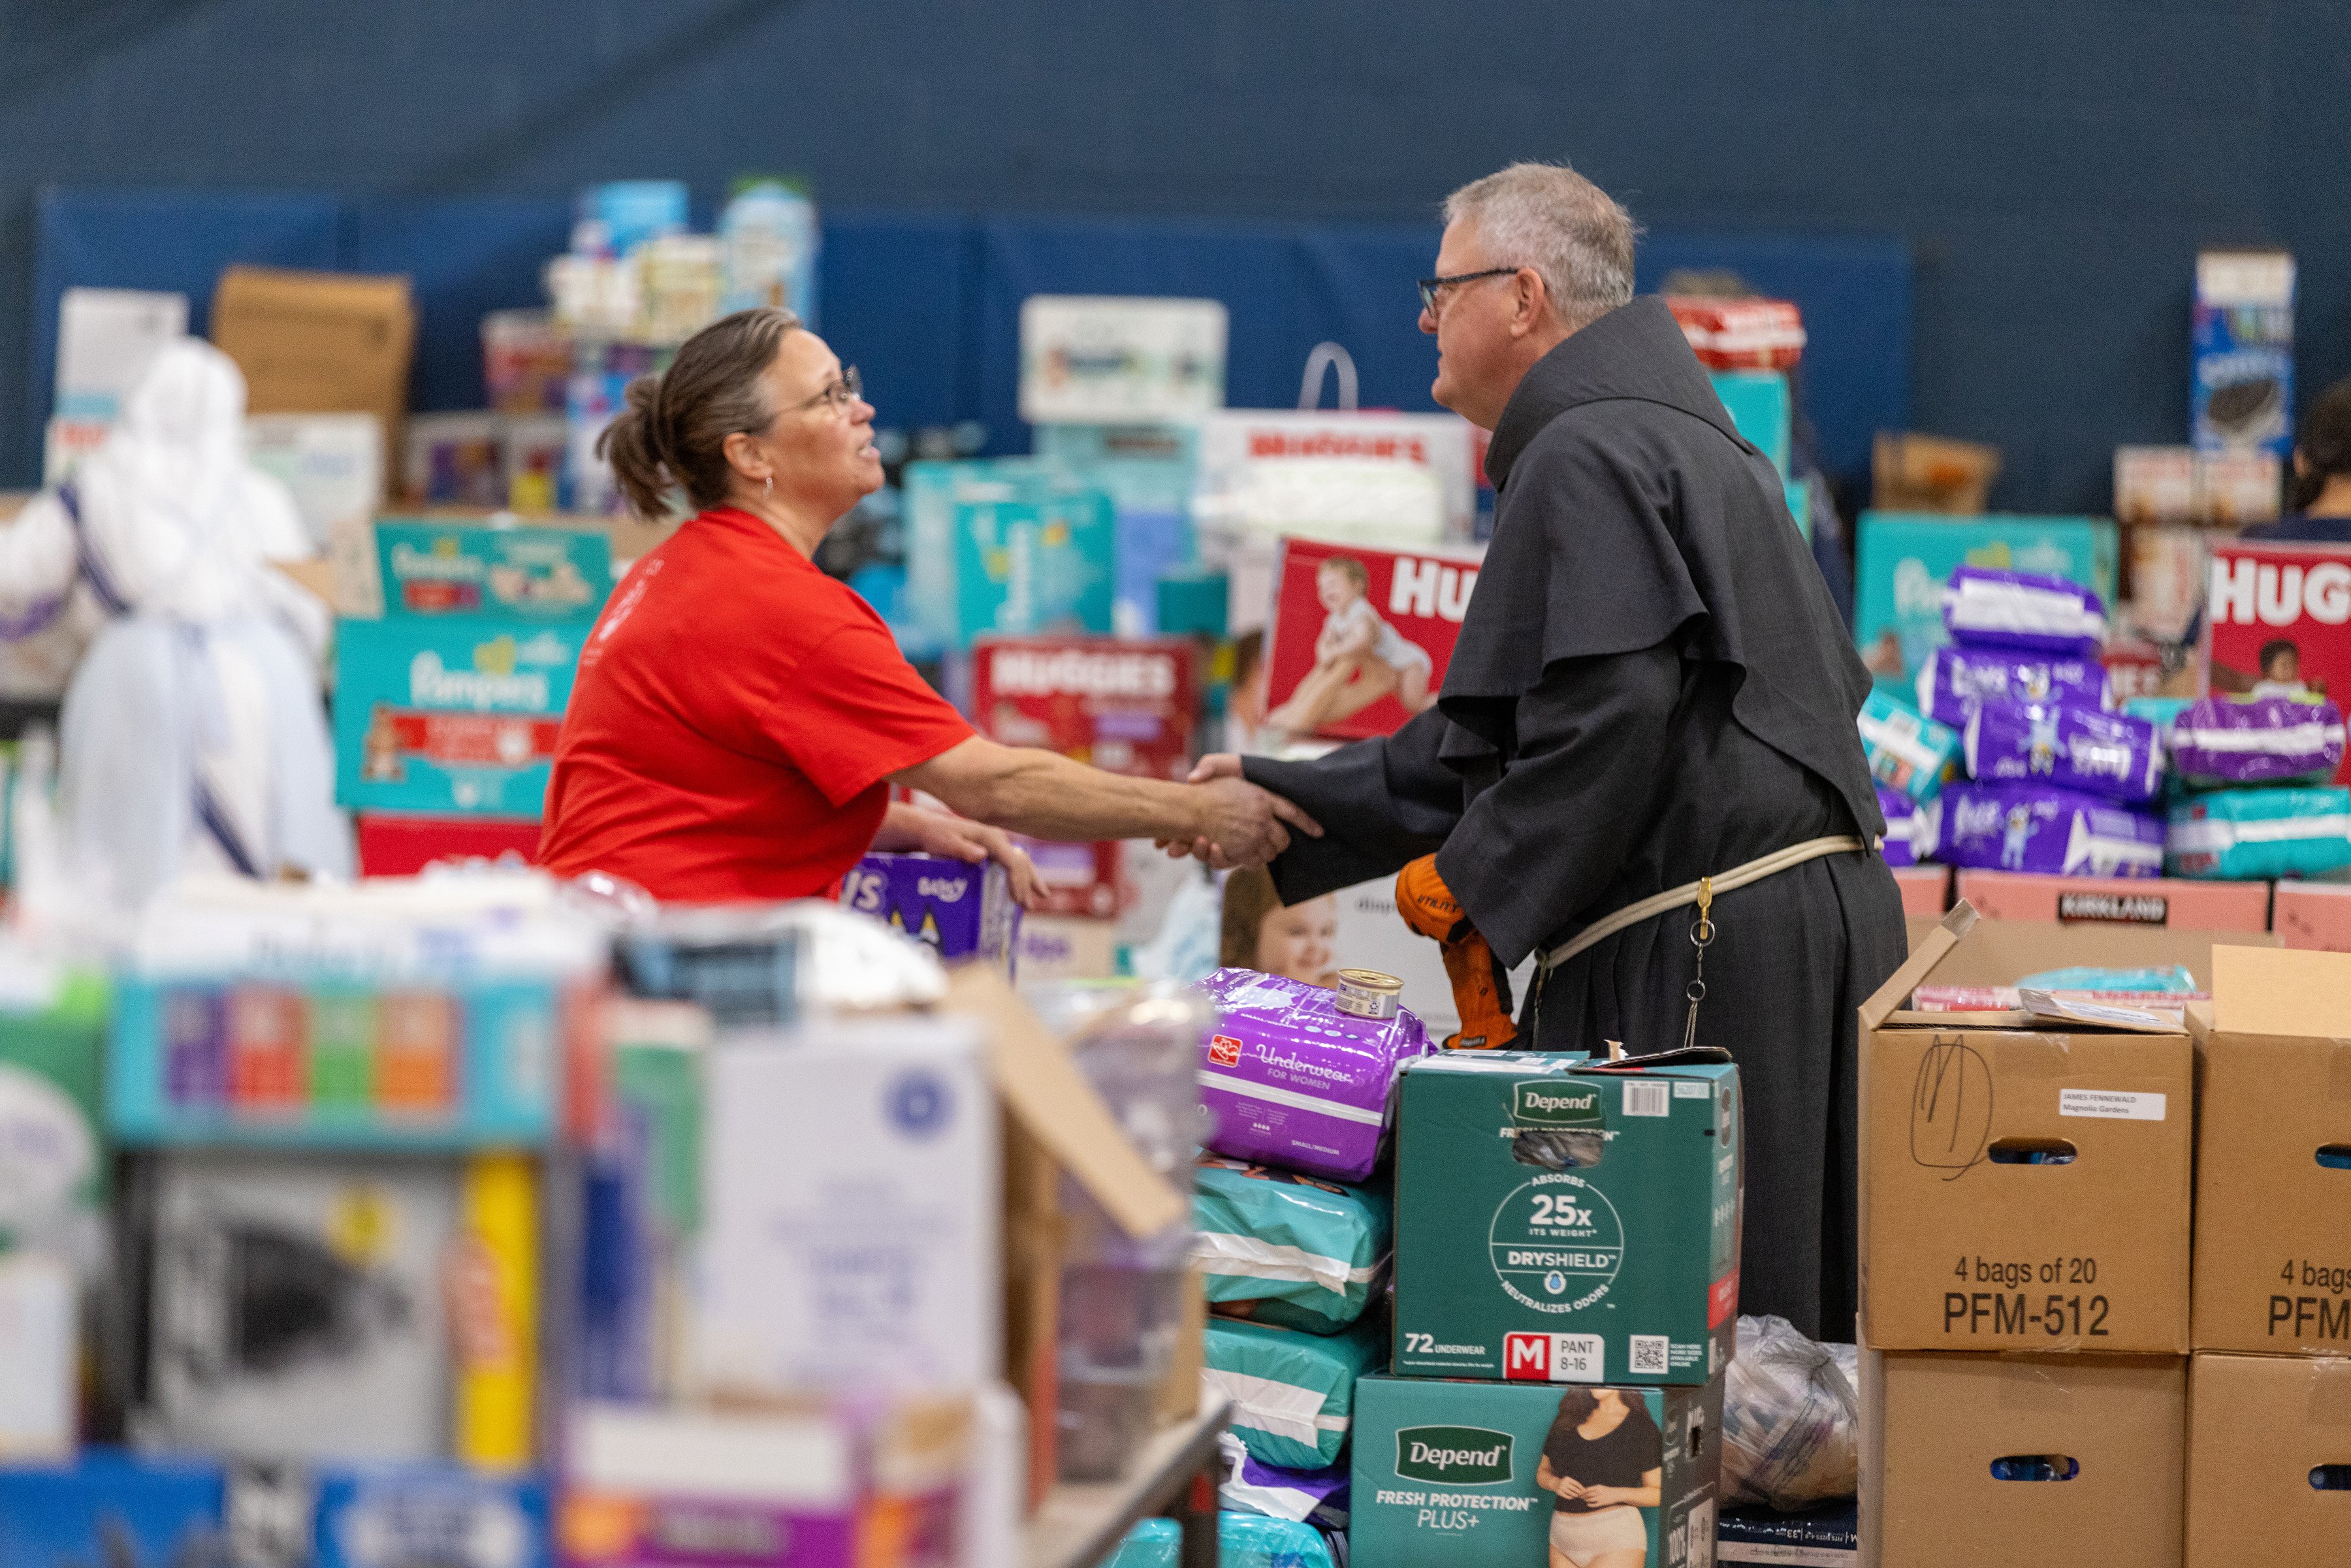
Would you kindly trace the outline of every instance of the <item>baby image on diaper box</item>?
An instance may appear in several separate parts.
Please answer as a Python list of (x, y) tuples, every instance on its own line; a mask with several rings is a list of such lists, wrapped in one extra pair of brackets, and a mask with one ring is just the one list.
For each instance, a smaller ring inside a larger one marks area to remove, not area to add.
[(452, 616), (340, 622), (335, 711), (339, 803), (358, 809), (532, 817), (540, 814), (553, 753), (588, 622), (552, 625), (497, 619)]
[(1316, 735), (1351, 739), (1387, 734), (1434, 705), (1479, 573), (1476, 558), (1437, 551), (1396, 552), (1284, 538), (1276, 570), (1276, 598), (1268, 643), (1268, 731), (1296, 739)]

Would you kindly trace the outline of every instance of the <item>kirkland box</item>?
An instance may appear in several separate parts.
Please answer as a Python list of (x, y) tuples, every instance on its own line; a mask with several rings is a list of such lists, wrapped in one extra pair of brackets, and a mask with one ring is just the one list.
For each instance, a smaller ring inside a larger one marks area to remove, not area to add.
[(1864, 513), (1859, 523), (1855, 615), (1856, 643), (1874, 674), (1902, 683), (1903, 693), (1928, 653), (1948, 642), (1942, 593), (1952, 570), (1961, 564), (2062, 577), (2094, 590), (2108, 603), (2116, 602), (2119, 546), (2114, 523), (2087, 517), (2009, 515), (1967, 517), (1871, 511)]
[(1958, 894), (1989, 920), (2156, 927), (2177, 930), (2258, 934), (2270, 929), (2270, 885), (2265, 883), (2220, 883), (2172, 878), (2100, 878), (1968, 868), (1958, 873)]
[(2192, 1330), (2195, 1348), (2270, 1354), (2351, 1354), (2351, 1040), (2343, 1039), (2351, 1012), (2351, 955), (2216, 947), (2210, 1015), (2193, 1009), (2199, 1100)]
[[(1670, 1387), (1553, 1387), (1373, 1375), (1358, 1382), (1350, 1521), (1351, 1568), (1443, 1568), (1452, 1564), (1531, 1568), (1567, 1561), (1644, 1562), (1660, 1568), (1712, 1563), (1720, 1453), (1721, 1383)], [(1556, 1493), (1547, 1476), (1618, 1490), (1635, 1498), (1590, 1511)], [(1596, 1440), (1581, 1435), (1603, 1401), (1624, 1406), (1624, 1414)], [(1653, 1471), (1659, 1477), (1653, 1496), (1640, 1483)]]
[[(2179, 1357), (2037, 1355), (1889, 1354), (1865, 1358), (1865, 1375), (1879, 1388), (1880, 1427), (1864, 1447), (1863, 1559), (1894, 1568), (2010, 1568), (2032, 1563), (2097, 1563), (2103, 1568), (2179, 1568), (2187, 1364)], [(2236, 1564), (2293, 1561), (2248, 1553), (2227, 1560)]]
[(2187, 1568), (2234, 1568), (2255, 1563), (2314, 1563), (2346, 1561), (2351, 1499), (2351, 1363), (2336, 1358), (2296, 1358), (2199, 1354), (2191, 1358), (2189, 1377), (2186, 1552)]
[(996, 965), (1009, 977), (1015, 960), (1021, 911), (1011, 894), (1005, 868), (993, 861), (972, 862), (922, 853), (874, 853), (866, 855), (843, 879), (840, 901), (844, 908), (874, 916), (924, 943), (947, 963), (975, 960)]
[(2019, 1012), (1961, 1014), (1899, 1011), (1975, 926), (1974, 910), (1964, 903), (1914, 946), (1909, 959), (1862, 1009), (1862, 1284), (1865, 1342), (1883, 1350), (1993, 1350), (2181, 1354), (2187, 1349), (2192, 1058), (2187, 1036), (2158, 1015), (2075, 1010), (2071, 1017), (2041, 1019)]
[(602, 605), (612, 583), (609, 539), (601, 531), (539, 527), (496, 528), (387, 519), (375, 524), (379, 565), (387, 615), (508, 615), (534, 620), (592, 620)]
[(558, 734), (588, 625), (455, 616), (340, 621), (335, 703), (339, 803), (356, 809), (535, 817), (540, 812)]
[(1589, 1383), (1703, 1384), (1721, 1371), (1734, 1351), (1742, 1176), (1737, 1069), (1726, 1062), (1625, 1071), (1595, 1068), (1548, 1052), (1460, 1052), (1410, 1063), (1402, 1078), (1396, 1188), (1395, 1371), (1405, 1375)]

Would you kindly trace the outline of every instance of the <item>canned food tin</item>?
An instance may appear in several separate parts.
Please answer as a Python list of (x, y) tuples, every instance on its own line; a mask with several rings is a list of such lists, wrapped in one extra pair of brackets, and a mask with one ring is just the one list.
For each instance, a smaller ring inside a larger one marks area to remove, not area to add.
[(1374, 970), (1354, 968), (1340, 970), (1333, 1006), (1342, 1011), (1367, 1019), (1383, 1019), (1395, 1017), (1400, 1010), (1401, 980), (1396, 977)]

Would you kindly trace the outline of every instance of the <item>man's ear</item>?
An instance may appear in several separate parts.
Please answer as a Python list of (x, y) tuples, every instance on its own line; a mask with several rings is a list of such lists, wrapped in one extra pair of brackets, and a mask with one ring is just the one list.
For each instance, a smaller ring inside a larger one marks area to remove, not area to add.
[(1550, 313), (1546, 288), (1541, 275), (1531, 267), (1522, 267), (1512, 277), (1513, 311), (1510, 325), (1512, 337), (1523, 337), (1536, 330)]

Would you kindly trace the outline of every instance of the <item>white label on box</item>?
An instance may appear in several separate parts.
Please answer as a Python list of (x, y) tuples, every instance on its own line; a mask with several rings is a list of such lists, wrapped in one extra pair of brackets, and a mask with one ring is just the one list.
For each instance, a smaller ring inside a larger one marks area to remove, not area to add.
[(1671, 1115), (1667, 1083), (1663, 1081), (1627, 1081), (1623, 1084), (1623, 1114), (1627, 1117), (1666, 1117)]
[(1666, 1376), (1669, 1369), (1669, 1337), (1663, 1335), (1628, 1335), (1628, 1375)]
[(1604, 1339), (1598, 1334), (1512, 1333), (1505, 1334), (1504, 1357), (1504, 1378), (1510, 1381), (1531, 1381), (1598, 1383), (1604, 1380)]
[(2105, 1119), (2120, 1119), (2160, 1122), (2166, 1119), (2166, 1093), (2119, 1092), (2067, 1088), (2060, 1091), (2060, 1115)]
[(1710, 1095), (1710, 1085), (1703, 1080), (1677, 1079), (1673, 1082), (1673, 1098), (1677, 1099), (1708, 1099)]

